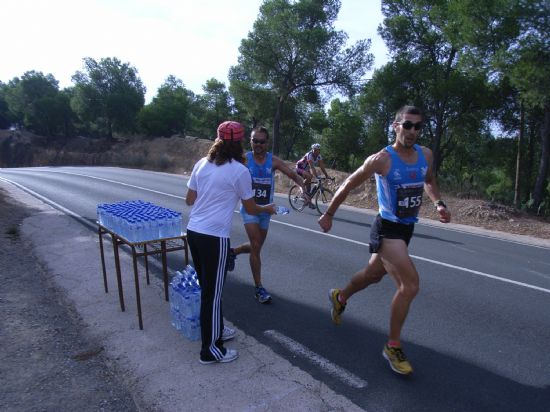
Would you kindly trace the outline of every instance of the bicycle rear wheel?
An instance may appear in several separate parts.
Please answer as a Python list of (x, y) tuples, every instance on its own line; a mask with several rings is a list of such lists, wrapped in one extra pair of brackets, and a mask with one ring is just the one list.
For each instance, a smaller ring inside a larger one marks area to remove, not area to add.
[(328, 189), (322, 188), (318, 193), (316, 196), (315, 202), (317, 210), (320, 215), (324, 214), (328, 207), (334, 195), (332, 191)]
[(288, 198), (289, 196), (289, 201), (290, 205), (294, 210), (298, 211), (302, 211), (306, 205), (306, 203), (302, 195), (301, 189), (298, 185), (294, 185), (290, 188)]

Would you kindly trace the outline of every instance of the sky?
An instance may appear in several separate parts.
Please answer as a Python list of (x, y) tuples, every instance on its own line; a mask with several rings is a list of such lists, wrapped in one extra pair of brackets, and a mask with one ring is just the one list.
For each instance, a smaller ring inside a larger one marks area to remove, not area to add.
[[(77, 71), (83, 71), (83, 58), (92, 57), (98, 61), (102, 58), (114, 57), (136, 68), (146, 90), (146, 103), (150, 102), (170, 74), (183, 81), (185, 87), (197, 94), (203, 94), (202, 86), (212, 77), (228, 85), (227, 75), (230, 67), (237, 64), (240, 43), (253, 28), (262, 0), (51, 0), (2, 0), (2, 20), (0, 32), (2, 54), (0, 58), (0, 81), (5, 83), (31, 70), (53, 75), (59, 82), (60, 89), (72, 86), (71, 76)], [(371, 52), (375, 55), (374, 68), (380, 67), (388, 61), (387, 50), (376, 30), (382, 19), (380, 0), (343, 0), (335, 27), (349, 34), (348, 45), (360, 39), (372, 39)]]

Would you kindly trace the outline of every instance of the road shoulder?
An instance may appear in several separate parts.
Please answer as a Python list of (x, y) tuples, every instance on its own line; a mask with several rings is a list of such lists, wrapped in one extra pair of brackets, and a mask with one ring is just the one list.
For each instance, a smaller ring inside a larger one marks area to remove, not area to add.
[(145, 330), (141, 331), (138, 326), (130, 256), (126, 252), (121, 254), (126, 311), (121, 313), (116, 288), (111, 244), (105, 242), (110, 293), (104, 293), (100, 265), (98, 236), (74, 220), (10, 185), (0, 183), (18, 200), (33, 207), (31, 215), (25, 219), (21, 228), (22, 237), (32, 245), (33, 253), (48, 269), (58, 290), (75, 309), (81, 319), (84, 337), (103, 347), (102, 355), (112, 364), (123, 384), (129, 390), (140, 410), (154, 411), (187, 410), (286, 410), (291, 404), (293, 409), (306, 411), (331, 410), (362, 410), (351, 402), (273, 352), (270, 348), (239, 331), (231, 346), (239, 350), (240, 355), (237, 361), (228, 364), (200, 365), (197, 359), (201, 343), (188, 341), (170, 326), (168, 305), (163, 298), (162, 281), (153, 276), (150, 285), (141, 284), (141, 297)]
[(21, 223), (35, 212), (5, 196), (4, 191), (0, 191), (0, 265), (1, 269), (0, 296), (0, 380), (2, 410), (16, 411), (55, 410), (68, 410), (137, 411), (136, 406), (128, 389), (122, 384), (103, 349), (102, 343), (84, 333), (85, 325), (72, 305), (53, 280), (54, 273), (44, 266), (36, 256), (27, 237), (22, 234)]

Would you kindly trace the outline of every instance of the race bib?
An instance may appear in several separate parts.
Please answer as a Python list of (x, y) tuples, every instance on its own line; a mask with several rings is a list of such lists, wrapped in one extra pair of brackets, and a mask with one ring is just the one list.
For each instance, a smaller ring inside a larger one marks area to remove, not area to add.
[(269, 204), (269, 201), (271, 197), (271, 182), (267, 183), (260, 182), (256, 181), (253, 181), (252, 186), (254, 193), (254, 197), (256, 204), (263, 205)]
[(422, 186), (412, 187), (402, 187), (397, 189), (397, 205), (396, 216), (400, 218), (415, 217), (418, 215), (419, 209), (422, 203), (423, 191), (423, 184)]

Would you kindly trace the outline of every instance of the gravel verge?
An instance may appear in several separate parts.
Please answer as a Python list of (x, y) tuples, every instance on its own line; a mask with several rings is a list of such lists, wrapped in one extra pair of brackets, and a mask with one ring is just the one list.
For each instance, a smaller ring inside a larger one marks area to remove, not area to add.
[(83, 333), (83, 324), (73, 306), (54, 285), (49, 272), (34, 256), (30, 244), (19, 236), (20, 223), (30, 214), (25, 206), (17, 203), (0, 190), (0, 269), (0, 354), (0, 411), (138, 411), (130, 393), (118, 379), (113, 366), (103, 352), (103, 347)]

